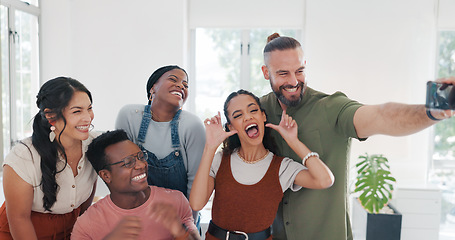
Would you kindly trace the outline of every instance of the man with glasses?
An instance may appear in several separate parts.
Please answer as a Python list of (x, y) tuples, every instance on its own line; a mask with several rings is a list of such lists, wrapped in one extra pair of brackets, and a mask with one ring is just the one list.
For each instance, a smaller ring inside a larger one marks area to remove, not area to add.
[(70, 239), (191, 239), (200, 239), (192, 215), (192, 211), (186, 198), (181, 192), (153, 186), (147, 186), (147, 153), (141, 151), (139, 147), (128, 139), (127, 134), (122, 130), (106, 132), (93, 140), (86, 153), (88, 159), (96, 171), (106, 184), (111, 193), (94, 204), (82, 215), (78, 218)]

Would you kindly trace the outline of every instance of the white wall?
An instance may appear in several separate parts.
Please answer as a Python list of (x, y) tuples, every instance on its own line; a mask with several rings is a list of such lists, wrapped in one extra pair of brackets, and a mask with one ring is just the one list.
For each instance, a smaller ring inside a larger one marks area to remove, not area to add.
[[(413, 104), (423, 104), (425, 100), (425, 82), (433, 78), (434, 74), (435, 19), (434, 0), (404, 0), (398, 1), (390, 0), (372, 1), (350, 0), (337, 1), (329, 0), (308, 0), (307, 5), (306, 40), (305, 45), (310, 86), (330, 93), (341, 90), (351, 98), (366, 104), (374, 104), (392, 101)], [(425, 179), (428, 156), (428, 150), (429, 130), (407, 137), (374, 136), (362, 144), (354, 139), (351, 151), (351, 160), (355, 161), (360, 153), (384, 153), (391, 162), (392, 172), (398, 177), (398, 182), (402, 184), (415, 183), (423, 183)]]
[[(303, 44), (306, 51), (309, 86), (329, 93), (339, 90), (344, 91), (351, 98), (367, 104), (383, 103), (389, 101), (420, 104), (424, 103), (425, 81), (433, 79), (435, 36), (435, 0), (325, 0), (289, 1), (277, 3), (271, 0), (253, 1), (257, 4), (247, 4), (243, 1), (183, 0), (154, 1), (150, 0), (121, 1), (117, 0), (42, 0), (42, 79), (46, 80), (59, 75), (71, 76), (85, 83), (94, 95), (95, 119), (94, 124), (98, 130), (113, 129), (118, 109), (128, 103), (146, 103), (145, 84), (149, 76), (157, 67), (168, 64), (177, 64), (186, 67), (188, 47), (189, 12), (199, 12), (199, 18), (205, 18), (206, 23), (213, 23), (215, 18), (222, 19), (223, 27), (229, 27), (229, 16), (234, 24), (245, 23), (245, 27), (260, 26), (256, 18), (289, 19), (280, 24), (284, 26), (304, 26), (305, 40)], [(392, 170), (402, 184), (425, 182), (429, 130), (408, 137), (394, 137), (374, 136), (364, 143), (353, 142), (351, 157), (354, 161), (361, 153), (384, 153), (392, 162)], [(235, 13), (232, 9), (243, 7), (255, 7), (256, 11)], [(217, 14), (221, 7), (232, 10), (230, 14)], [(197, 22), (191, 20), (191, 24), (197, 27)], [(301, 11), (299, 15), (293, 14), (296, 10)]]
[(438, 3), (438, 10), (439, 8), (438, 15), (438, 25), (439, 29), (443, 30), (447, 30), (454, 31), (455, 29), (455, 16), (454, 12), (455, 8), (455, 1), (451, 0), (439, 0)]
[(84, 83), (93, 94), (95, 116), (94, 125), (97, 130), (108, 130), (113, 129), (118, 110), (124, 105), (130, 103), (147, 103), (147, 99), (145, 87), (149, 77), (154, 70), (162, 65), (175, 64), (184, 67), (186, 30), (186, 2), (182, 0), (152, 1), (145, 0), (137, 1), (102, 0), (93, 1), (89, 0), (47, 0), (42, 2), (42, 77), (44, 81), (59, 75), (67, 75), (79, 80)]
[(224, 1), (202, 0), (190, 0), (188, 5), (189, 7), (189, 28), (201, 27), (212, 28), (259, 28), (263, 27), (274, 28), (302, 28), (304, 23), (304, 19), (305, 1), (301, 0), (286, 0), (285, 4), (278, 4), (274, 1), (266, 0), (267, 1), (259, 0), (236, 0)]

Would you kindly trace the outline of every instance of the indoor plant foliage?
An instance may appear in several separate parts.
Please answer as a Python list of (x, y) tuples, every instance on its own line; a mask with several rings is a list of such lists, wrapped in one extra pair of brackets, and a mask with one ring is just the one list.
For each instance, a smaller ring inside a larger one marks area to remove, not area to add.
[(391, 176), (390, 167), (388, 163), (388, 159), (381, 154), (376, 154), (370, 155), (366, 154), (359, 156), (360, 162), (356, 164), (357, 174), (354, 192), (360, 192), (361, 194), (358, 198), (362, 206), (370, 213), (378, 213), (392, 198), (393, 185), (397, 180)]

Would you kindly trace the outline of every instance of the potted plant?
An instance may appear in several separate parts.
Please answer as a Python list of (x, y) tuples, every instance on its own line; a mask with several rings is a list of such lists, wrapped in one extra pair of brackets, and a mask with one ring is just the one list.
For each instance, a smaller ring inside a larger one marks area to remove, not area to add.
[[(389, 240), (400, 239), (401, 233), (401, 227), (402, 215), (388, 203), (392, 198), (393, 187), (396, 180), (391, 174), (388, 159), (381, 154), (376, 154), (370, 155), (366, 154), (359, 156), (359, 162), (355, 165), (357, 174), (355, 182), (355, 186), (354, 193), (359, 194), (354, 202), (353, 207), (353, 214), (352, 218), (353, 228), (353, 232), (356, 238), (370, 240), (381, 239), (385, 239)], [(384, 212), (383, 209), (389, 209)]]

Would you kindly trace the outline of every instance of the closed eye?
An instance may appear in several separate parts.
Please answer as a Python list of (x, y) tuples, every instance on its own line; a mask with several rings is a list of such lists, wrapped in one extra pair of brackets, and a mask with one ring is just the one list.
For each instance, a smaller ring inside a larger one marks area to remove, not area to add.
[(235, 119), (241, 116), (243, 114), (237, 114), (239, 115), (234, 115), (233, 118)]
[(128, 168), (132, 165), (135, 160), (135, 159), (128, 158), (123, 160), (124, 164), (122, 166), (126, 167), (127, 168)]

